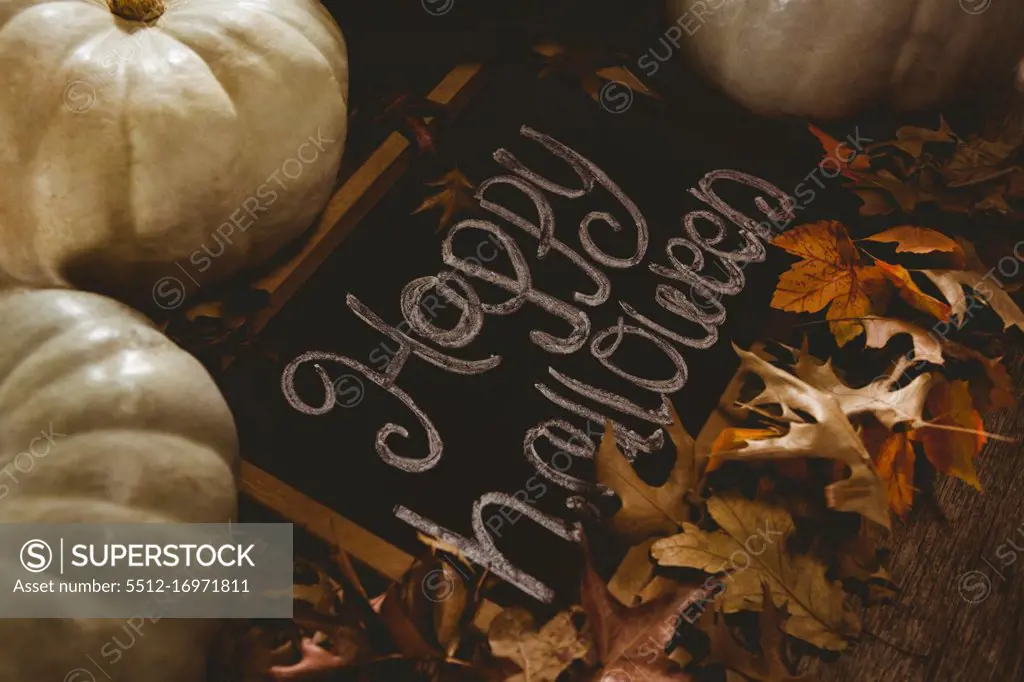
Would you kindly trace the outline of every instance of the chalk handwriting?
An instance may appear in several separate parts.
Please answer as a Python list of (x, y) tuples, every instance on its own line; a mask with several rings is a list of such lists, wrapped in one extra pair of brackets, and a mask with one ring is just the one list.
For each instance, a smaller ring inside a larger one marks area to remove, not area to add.
[[(401, 292), (399, 306), (409, 334), (391, 326), (351, 294), (346, 299), (349, 309), (362, 321), (399, 344), (399, 349), (380, 372), (347, 357), (325, 352), (308, 352), (294, 359), (284, 370), (281, 386), (289, 405), (308, 415), (326, 415), (334, 406), (336, 398), (331, 378), (320, 362), (333, 362), (358, 372), (399, 400), (416, 417), (427, 436), (428, 452), (422, 459), (397, 456), (386, 443), (390, 435), (409, 437), (406, 428), (389, 422), (377, 432), (376, 449), (383, 462), (412, 474), (434, 468), (443, 456), (443, 440), (425, 412), (395, 382), (412, 355), (444, 370), (461, 375), (484, 374), (500, 365), (500, 355), (469, 361), (437, 351), (426, 342), (448, 349), (464, 349), (478, 337), (488, 315), (508, 316), (531, 303), (569, 326), (563, 337), (537, 329), (529, 331), (530, 341), (554, 356), (577, 353), (590, 341), (588, 351), (609, 373), (649, 394), (655, 407), (646, 407), (622, 395), (578, 380), (549, 366), (548, 375), (574, 396), (568, 398), (541, 381), (533, 384), (540, 394), (566, 413), (611, 426), (621, 450), (631, 461), (641, 453), (658, 452), (665, 444), (664, 426), (671, 423), (669, 395), (682, 389), (688, 380), (688, 364), (679, 348), (701, 350), (716, 344), (727, 313), (721, 297), (739, 294), (746, 283), (742, 266), (766, 258), (764, 242), (776, 236), (767, 226), (730, 205), (712, 189), (724, 182), (761, 191), (753, 205), (774, 224), (794, 220), (793, 200), (773, 184), (743, 172), (725, 169), (708, 172), (689, 193), (708, 207), (682, 216), (680, 234), (669, 239), (663, 250), (668, 264), (648, 263), (648, 270), (665, 280), (653, 286), (653, 301), (658, 307), (699, 332), (691, 337), (645, 314), (628, 301), (615, 301), (623, 313), (616, 324), (592, 334), (590, 318), (583, 310), (535, 287), (527, 256), (497, 222), (470, 218), (453, 226), (441, 245), (441, 261), (453, 271), (411, 280)], [(613, 286), (602, 268), (625, 269), (642, 264), (649, 248), (649, 225), (639, 208), (598, 165), (556, 139), (525, 126), (519, 132), (567, 164), (580, 186), (564, 186), (530, 169), (506, 148), (499, 148), (492, 157), (506, 172), (482, 181), (476, 195), (482, 210), (537, 240), (536, 259), (545, 259), (552, 251), (568, 261), (594, 284), (591, 292), (565, 292), (574, 302), (590, 308), (610, 302)], [(513, 509), (563, 540), (579, 542), (580, 526), (542, 513), (524, 500), (498, 491), (479, 496), (471, 511), (473, 538), (464, 537), (400, 504), (393, 512), (399, 519), (454, 546), (467, 557), (541, 601), (550, 602), (555, 597), (550, 587), (514, 565), (497, 547), (483, 519), (483, 508), (494, 505)], [(522, 452), (539, 475), (571, 493), (569, 508), (582, 504), (580, 495), (605, 490), (601, 485), (567, 474), (572, 458), (593, 459), (595, 440), (565, 419), (551, 418), (526, 431)], [(636, 239), (631, 255), (610, 255), (597, 244), (593, 233), (600, 223), (615, 232), (623, 232), (624, 223), (607, 211), (591, 210), (576, 228), (582, 254), (558, 237), (556, 214), (547, 195), (582, 202), (599, 187), (616, 200), (628, 216)], [(625, 370), (615, 360), (627, 336), (644, 341), (663, 356), (674, 370), (670, 376), (642, 377)], [(480, 259), (455, 255), (454, 237), (466, 230), (479, 230), (508, 258), (513, 277), (484, 266)], [(459, 310), (459, 320), (450, 330), (436, 326), (421, 310), (431, 289)], [(309, 405), (297, 394), (295, 374), (309, 362), (325, 387), (323, 405)], [(537, 216), (526, 217), (493, 199), (493, 187), (512, 187), (533, 204)], [(484, 303), (468, 279), (482, 281), (510, 294), (506, 301)], [(570, 462), (562, 468), (544, 462), (535, 445), (543, 438)], [(622, 423), (620, 415), (655, 425), (646, 437)], [(713, 257), (723, 278), (705, 274), (708, 257)], [(730, 251), (721, 247), (727, 237), (738, 238), (740, 246)], [(773, 209), (765, 196), (779, 204)]]

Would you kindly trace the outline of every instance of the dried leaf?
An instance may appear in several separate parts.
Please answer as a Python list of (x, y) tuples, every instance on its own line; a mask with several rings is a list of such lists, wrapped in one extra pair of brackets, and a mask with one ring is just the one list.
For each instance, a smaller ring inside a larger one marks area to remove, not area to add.
[(453, 565), (441, 559), (432, 559), (415, 563), (400, 581), (389, 587), (379, 609), (381, 620), (400, 651), (409, 658), (444, 658), (444, 654), (455, 649), (460, 640), (464, 620), (468, 615), (470, 597), (468, 588)]
[(774, 605), (790, 604), (791, 617), (784, 624), (786, 632), (823, 649), (843, 650), (860, 631), (860, 621), (848, 605), (841, 584), (826, 579), (827, 566), (817, 558), (807, 555), (790, 555), (786, 548), (787, 539), (795, 530), (793, 519), (785, 509), (732, 495), (708, 499), (708, 512), (720, 527), (720, 531), (708, 532), (686, 523), (683, 533), (655, 542), (651, 553), (660, 565), (694, 568), (713, 574), (728, 573), (720, 582), (726, 587), (724, 593), (718, 597), (726, 614), (746, 610), (762, 610), (764, 606), (762, 584), (767, 584)]
[(598, 102), (602, 82), (597, 73), (601, 69), (626, 63), (626, 56), (612, 51), (598, 48), (578, 47), (547, 46), (542, 52), (547, 53), (547, 62), (538, 77), (545, 78), (554, 75), (564, 76), (579, 82), (584, 91)]
[[(818, 457), (836, 460), (848, 466), (851, 472), (849, 478), (835, 482), (826, 488), (826, 498), (831, 508), (858, 513), (888, 528), (889, 520), (883, 483), (860, 438), (841, 408), (841, 403), (834, 394), (811, 385), (805, 378), (796, 376), (777, 368), (755, 355), (734, 347), (741, 360), (740, 373), (755, 373), (765, 384), (764, 390), (749, 403), (754, 406), (779, 405), (783, 410), (782, 421), (788, 422), (789, 430), (784, 436), (751, 441), (741, 448), (720, 451), (715, 456), (722, 459), (766, 459), (777, 460)], [(835, 375), (830, 367), (805, 363), (802, 366), (810, 379), (829, 384)], [(853, 395), (850, 402), (857, 404), (858, 409), (870, 409), (863, 396)], [(815, 421), (808, 422), (800, 413), (808, 415)]]
[(887, 305), (890, 291), (886, 281), (877, 267), (861, 267), (856, 270), (856, 286), (852, 293), (835, 298), (826, 314), (830, 329), (839, 348), (853, 340), (863, 332), (862, 318), (882, 313)]
[(665, 650), (674, 637), (676, 629), (690, 605), (711, 599), (703, 590), (696, 590), (676, 584), (671, 591), (659, 598), (633, 608), (625, 607), (614, 598), (587, 558), (584, 565), (581, 589), (581, 604), (588, 617), (588, 622), (602, 669), (593, 679), (615, 680), (617, 672), (628, 670), (637, 674), (637, 678), (646, 682), (692, 682), (692, 677), (682, 671), (678, 664), (668, 657)]
[(948, 321), (952, 313), (950, 306), (930, 296), (921, 290), (919, 286), (914, 282), (909, 271), (902, 266), (890, 264), (876, 259), (875, 264), (897, 289), (901, 298), (911, 306), (943, 321)]
[(457, 169), (453, 169), (436, 181), (427, 184), (433, 187), (444, 187), (441, 191), (427, 198), (414, 210), (413, 214), (441, 208), (442, 212), (438, 225), (437, 232), (449, 226), (456, 215), (466, 212), (475, 212), (479, 210), (479, 203), (474, 194), (475, 186)]
[(876, 463), (880, 474), (885, 481), (890, 506), (901, 518), (905, 516), (912, 504), (914, 489), (913, 480), (915, 455), (912, 442), (907, 432), (892, 433), (882, 444), (876, 458)]
[(437, 658), (443, 655), (441, 651), (426, 639), (415, 619), (402, 599), (402, 587), (400, 583), (395, 583), (390, 586), (380, 606), (380, 617), (400, 652), (404, 655), (411, 658)]
[(837, 297), (849, 293), (856, 289), (856, 267), (859, 263), (858, 254), (843, 225), (835, 221), (821, 221), (795, 227), (775, 238), (772, 243), (801, 259), (780, 277), (771, 305), (777, 309), (795, 312), (816, 312), (822, 310)]
[(302, 659), (294, 665), (276, 666), (270, 668), (269, 673), (271, 678), (276, 682), (290, 682), (294, 681), (311, 682), (318, 680), (324, 681), (333, 673), (346, 667), (352, 663), (320, 646), (310, 638), (303, 638), (301, 644)]
[(808, 129), (818, 140), (822, 146), (826, 156), (833, 158), (840, 164), (841, 170), (851, 169), (856, 170), (870, 170), (870, 165), (868, 157), (854, 149), (849, 145), (834, 138), (812, 124), (808, 124)]
[[(844, 175), (855, 182), (849, 187), (864, 200), (862, 215), (876, 215), (891, 212), (894, 203), (906, 212), (914, 210), (919, 203), (936, 202), (943, 211), (968, 214), (977, 211), (992, 211), (1014, 215), (1015, 210), (1007, 201), (1007, 197), (1020, 197), (1024, 187), (1024, 171), (1017, 162), (1020, 157), (1021, 136), (1017, 126), (1006, 126), (995, 132), (995, 139), (973, 135), (966, 139), (958, 137), (941, 118), (938, 130), (907, 126), (897, 131), (896, 140), (872, 144), (869, 149), (869, 169), (845, 171)], [(938, 148), (929, 150), (929, 143), (938, 143)]]
[(764, 682), (794, 682), (809, 681), (809, 676), (792, 674), (786, 660), (783, 630), (789, 615), (784, 606), (776, 607), (767, 584), (762, 584), (762, 609), (757, 619), (761, 653), (751, 653), (738, 642), (726, 623), (723, 612), (709, 610), (702, 616), (701, 625), (710, 636), (708, 661), (720, 663), (728, 669), (742, 674), (746, 679)]
[(936, 383), (929, 394), (927, 405), (929, 412), (932, 416), (931, 423), (963, 428), (975, 431), (969, 433), (937, 429), (923, 428), (916, 431), (914, 436), (923, 443), (925, 454), (938, 471), (959, 478), (980, 491), (981, 487), (973, 463), (987, 440), (980, 414), (976, 411), (966, 382), (960, 381), (950, 382), (943, 380)]
[(891, 430), (898, 424), (905, 423), (915, 427), (924, 424), (923, 413), (926, 399), (934, 376), (930, 374), (922, 374), (904, 386), (898, 386), (904, 370), (911, 362), (903, 358), (888, 375), (878, 377), (866, 386), (860, 387), (849, 386), (835, 373), (830, 360), (820, 364), (813, 356), (807, 354), (806, 347), (796, 351), (797, 361), (793, 366), (793, 373), (810, 386), (831, 396), (845, 416), (852, 421), (869, 414)]
[(654, 576), (654, 565), (650, 559), (650, 548), (656, 538), (652, 538), (631, 547), (619, 565), (608, 584), (609, 592), (621, 603), (626, 606), (634, 606), (642, 600), (640, 596), (646, 586), (650, 583)]
[(835, 221), (821, 221), (798, 226), (775, 238), (773, 244), (802, 259), (780, 276), (771, 304), (774, 308), (794, 312), (816, 312), (830, 306), (826, 316), (839, 345), (843, 345), (861, 333), (862, 328), (851, 319), (883, 312), (886, 278), (877, 267), (861, 265), (859, 253), (842, 224)]
[(595, 457), (597, 481), (617, 493), (623, 505), (609, 520), (610, 529), (627, 540), (636, 544), (654, 535), (675, 533), (680, 523), (687, 519), (689, 512), (684, 499), (696, 482), (693, 439), (685, 431), (673, 407), (672, 410), (673, 425), (666, 428), (676, 447), (676, 462), (665, 483), (659, 487), (650, 486), (637, 475), (632, 465), (621, 452), (616, 443), (613, 428), (609, 422)]
[(448, 656), (452, 655), (459, 645), (471, 595), (453, 566), (447, 562), (442, 561), (439, 569), (434, 569), (429, 579), (431, 583), (422, 585), (424, 590), (437, 590), (439, 585), (442, 592), (431, 596), (435, 638)]
[(908, 225), (888, 229), (880, 233), (864, 238), (868, 241), (884, 243), (896, 243), (896, 253), (909, 253), (922, 254), (936, 251), (954, 253), (960, 253), (961, 249), (957, 242), (937, 231), (926, 228)]
[(524, 609), (516, 607), (504, 609), (492, 622), (488, 631), (488, 639), (492, 653), (497, 657), (513, 660), (523, 672), (506, 678), (506, 682), (552, 682), (576, 660), (586, 656), (590, 648), (577, 631), (573, 623), (571, 612), (565, 611), (558, 614), (538, 630), (532, 615)]
[[(928, 193), (906, 183), (887, 169), (882, 169), (875, 172), (857, 172), (852, 176), (856, 183), (851, 188), (864, 200), (864, 193), (881, 193), (884, 198), (874, 198), (865, 202), (860, 211), (861, 215), (877, 215), (890, 213), (893, 209), (892, 202), (905, 213), (913, 212), (919, 203), (930, 201), (933, 197)], [(883, 205), (887, 210), (882, 210)]]
[(937, 339), (926, 329), (912, 323), (894, 319), (874, 318), (865, 318), (861, 323), (866, 333), (865, 347), (879, 349), (884, 348), (893, 337), (903, 334), (911, 335), (915, 354), (913, 359), (941, 365), (944, 361), (942, 343)]
[(990, 358), (973, 349), (959, 343), (947, 343), (946, 354), (958, 359), (975, 362), (981, 367), (983, 374), (972, 378), (969, 383), (975, 407), (980, 412), (987, 412), (991, 410), (1015, 406), (1017, 403), (1013, 394), (1013, 382), (1002, 362), (1002, 358)]
[(958, 139), (948, 125), (944, 118), (940, 114), (940, 126), (938, 130), (934, 130), (913, 126), (905, 126), (898, 129), (896, 133), (896, 141), (888, 143), (901, 149), (915, 158), (920, 157), (923, 151), (925, 143), (954, 143)]
[(962, 326), (967, 310), (967, 300), (962, 288), (964, 286), (970, 287), (979, 297), (983, 299), (1004, 322), (1004, 329), (1015, 326), (1024, 332), (1024, 314), (1005, 290), (996, 284), (987, 281), (987, 276), (968, 270), (923, 270), (922, 272), (932, 281), (950, 303), (953, 311)]
[(751, 428), (736, 428), (730, 427), (723, 430), (711, 445), (710, 458), (706, 469), (708, 473), (718, 468), (724, 460), (719, 460), (714, 457), (718, 452), (736, 449), (750, 441), (780, 436), (782, 432), (777, 429)]

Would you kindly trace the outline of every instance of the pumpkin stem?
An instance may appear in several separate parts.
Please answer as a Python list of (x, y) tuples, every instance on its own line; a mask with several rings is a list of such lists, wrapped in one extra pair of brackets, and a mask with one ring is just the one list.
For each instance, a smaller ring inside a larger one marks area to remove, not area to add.
[(117, 16), (130, 21), (148, 22), (159, 18), (165, 11), (164, 0), (107, 0), (111, 12)]

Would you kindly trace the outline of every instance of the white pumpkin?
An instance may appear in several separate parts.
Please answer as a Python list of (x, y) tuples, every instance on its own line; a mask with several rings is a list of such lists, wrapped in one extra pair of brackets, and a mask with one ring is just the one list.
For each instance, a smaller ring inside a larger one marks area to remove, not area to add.
[[(232, 415), (210, 376), (194, 358), (182, 351), (131, 309), (98, 295), (73, 291), (8, 289), (0, 292), (0, 467), (0, 522), (224, 522), (236, 516), (237, 437)], [(65, 680), (76, 682), (105, 679), (89, 662), (112, 663), (104, 656), (116, 636), (121, 659), (103, 669), (117, 682), (196, 682), (202, 680), (208, 649), (220, 626), (214, 621), (158, 620), (134, 634), (124, 620), (0, 620), (0, 681)], [(2, 565), (13, 557), (0, 557), (0, 578), (8, 586)], [(92, 673), (69, 677), (78, 668)]]
[[(668, 0), (669, 19), (677, 28), (668, 28), (684, 55), (731, 96), (756, 112), (768, 115), (786, 114), (824, 118), (846, 117), (866, 108), (880, 106), (900, 110), (926, 108), (970, 93), (974, 87), (993, 80), (1013, 84), (1017, 64), (1024, 51), (1024, 2), (991, 0)], [(662, 59), (673, 40), (656, 46), (641, 60)]]
[(327, 200), (335, 183), (347, 130), (348, 61), (345, 42), (338, 27), (318, 0), (108, 0), (45, 0), (0, 0), (0, 246), (0, 270), (15, 280), (39, 286), (73, 286), (117, 295), (137, 302), (149, 297), (157, 279), (172, 270), (182, 282), (206, 283), (261, 262), (310, 225)]

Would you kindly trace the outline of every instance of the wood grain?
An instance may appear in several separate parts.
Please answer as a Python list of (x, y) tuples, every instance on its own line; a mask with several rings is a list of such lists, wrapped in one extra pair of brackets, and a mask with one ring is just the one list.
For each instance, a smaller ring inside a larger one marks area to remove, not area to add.
[[(981, 494), (959, 480), (941, 476), (936, 482), (934, 504), (928, 506), (920, 497), (906, 523), (895, 522), (890, 544), (892, 548), (891, 575), (903, 587), (895, 605), (870, 608), (864, 618), (865, 628), (878, 637), (868, 636), (834, 662), (817, 662), (810, 668), (820, 682), (860, 682), (866, 680), (913, 682), (999, 682), (1024, 679), (1024, 553), (1005, 545), (1009, 540), (1024, 549), (1024, 462), (1020, 444), (990, 441), (979, 458), (977, 469), (985, 492)], [(1020, 438), (1024, 433), (1024, 410), (1010, 410), (986, 419), (986, 428), (993, 433)], [(1006, 362), (1017, 387), (1024, 378), (1024, 349), (1018, 348)], [(1016, 557), (1005, 569), (996, 553), (1002, 545), (1004, 557)], [(992, 589), (986, 597), (982, 575)]]

